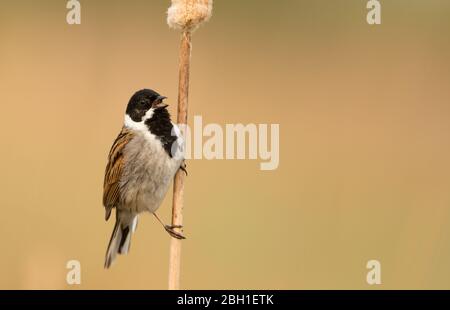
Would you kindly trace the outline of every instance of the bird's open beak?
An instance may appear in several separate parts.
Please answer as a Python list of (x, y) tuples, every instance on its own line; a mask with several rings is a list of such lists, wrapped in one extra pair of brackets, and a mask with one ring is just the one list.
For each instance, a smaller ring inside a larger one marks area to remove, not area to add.
[(154, 102), (153, 107), (156, 109), (161, 108), (165, 108), (169, 105), (163, 102), (163, 101), (168, 98), (164, 96), (158, 96), (156, 100)]

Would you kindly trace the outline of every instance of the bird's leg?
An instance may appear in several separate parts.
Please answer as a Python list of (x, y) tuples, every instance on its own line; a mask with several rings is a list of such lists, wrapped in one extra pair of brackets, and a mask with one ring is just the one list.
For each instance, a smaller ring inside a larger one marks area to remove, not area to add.
[(187, 177), (188, 175), (188, 173), (186, 167), (187, 169), (187, 166), (184, 160), (182, 163), (183, 164), (181, 164), (179, 169), (181, 169), (186, 175)]
[(173, 237), (177, 239), (186, 239), (183, 235), (175, 231), (174, 229), (178, 228), (182, 228), (184, 226), (178, 225), (165, 225), (160, 219), (155, 212), (153, 214), (156, 218), (162, 225), (167, 232)]

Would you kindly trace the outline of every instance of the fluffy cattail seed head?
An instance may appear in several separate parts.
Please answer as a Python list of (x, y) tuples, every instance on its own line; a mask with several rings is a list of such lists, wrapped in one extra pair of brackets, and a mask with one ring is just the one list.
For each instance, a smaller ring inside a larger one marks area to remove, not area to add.
[(202, 23), (209, 20), (212, 14), (213, 0), (172, 0), (172, 3), (168, 11), (167, 23), (171, 28), (184, 30), (187, 31), (193, 31)]

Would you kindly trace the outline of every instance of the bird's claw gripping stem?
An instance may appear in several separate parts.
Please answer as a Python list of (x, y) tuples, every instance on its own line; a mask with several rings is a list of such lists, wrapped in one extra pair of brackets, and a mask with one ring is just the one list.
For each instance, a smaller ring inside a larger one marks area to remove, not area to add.
[(178, 225), (165, 225), (164, 227), (165, 229), (169, 234), (170, 235), (175, 238), (178, 239), (182, 240), (187, 238), (182, 235), (182, 234), (175, 231), (174, 229), (178, 228), (182, 228), (184, 226)]
[(186, 175), (187, 177), (188, 175), (188, 173), (186, 167), (187, 169), (187, 166), (185, 162), (183, 162), (180, 167), (179, 169), (181, 169)]

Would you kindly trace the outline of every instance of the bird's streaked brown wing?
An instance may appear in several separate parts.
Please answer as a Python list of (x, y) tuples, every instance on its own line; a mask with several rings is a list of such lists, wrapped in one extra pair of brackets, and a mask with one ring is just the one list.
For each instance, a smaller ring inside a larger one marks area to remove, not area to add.
[(103, 204), (105, 208), (105, 220), (108, 220), (110, 216), (112, 208), (116, 207), (119, 201), (120, 191), (120, 179), (124, 165), (124, 156), (123, 152), (126, 145), (133, 137), (132, 131), (124, 127), (114, 142), (110, 151), (108, 159), (108, 163), (106, 167), (104, 183)]

